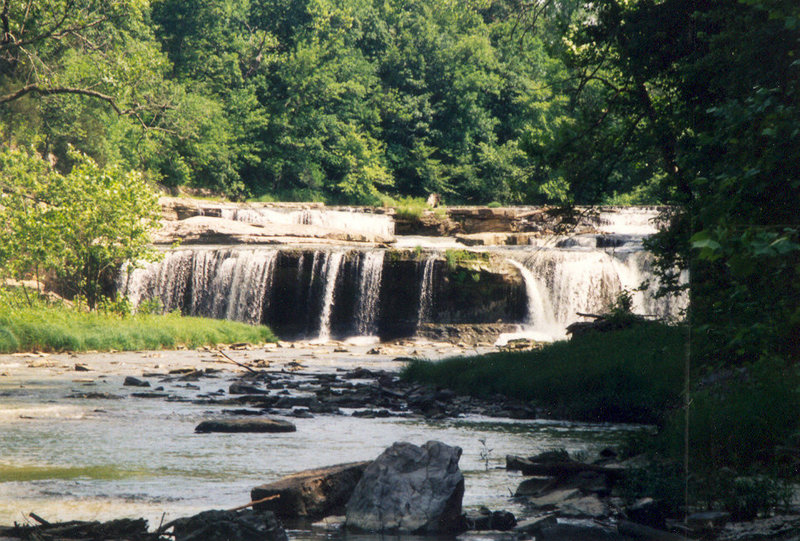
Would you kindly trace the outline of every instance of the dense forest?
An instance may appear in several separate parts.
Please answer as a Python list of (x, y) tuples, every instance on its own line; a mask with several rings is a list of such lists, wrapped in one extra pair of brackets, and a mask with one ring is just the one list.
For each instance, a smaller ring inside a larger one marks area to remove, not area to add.
[[(711, 351), (725, 350), (733, 359), (752, 360), (772, 351), (796, 356), (798, 250), (797, 210), (800, 206), (800, 42), (800, 9), (793, 0), (656, 1), (392, 0), (226, 0), (212, 3), (178, 0), (3, 0), (0, 15), (0, 138), (5, 155), (19, 148), (43, 157), (63, 176), (86, 156), (98, 166), (139, 171), (145, 179), (167, 187), (209, 188), (231, 197), (375, 204), (438, 192), (447, 203), (665, 203), (671, 205), (671, 228), (650, 242), (668, 279), (677, 269), (692, 267), (694, 310)], [(4, 192), (21, 195), (10, 187), (16, 180), (5, 174)], [(6, 174), (19, 161), (5, 157)]]

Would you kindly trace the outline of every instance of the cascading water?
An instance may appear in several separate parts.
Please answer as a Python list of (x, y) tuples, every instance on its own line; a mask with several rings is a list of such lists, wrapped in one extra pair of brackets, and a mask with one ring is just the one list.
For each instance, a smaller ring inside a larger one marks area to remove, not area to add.
[(335, 297), (336, 285), (337, 280), (342, 264), (344, 254), (341, 252), (327, 253), (324, 268), (324, 280), (325, 286), (322, 301), (322, 308), (320, 316), (319, 332), (318, 341), (324, 342), (330, 340), (331, 326), (331, 314)]
[(373, 251), (362, 254), (359, 271), (359, 289), (358, 304), (356, 314), (356, 329), (358, 334), (362, 336), (373, 336), (377, 334), (377, 316), (379, 308), (379, 299), (385, 252), (381, 251)]
[(419, 323), (427, 322), (431, 319), (433, 304), (433, 284), (435, 264), (439, 256), (435, 253), (427, 257), (422, 266), (422, 279), (420, 283), (418, 318)]
[[(444, 266), (446, 244), (433, 243), (427, 250), (416, 242), (413, 250), (395, 250), (389, 258), (385, 249), (293, 246), (259, 248), (199, 247), (167, 251), (163, 260), (120, 277), (118, 287), (136, 306), (150, 299), (158, 299), (166, 311), (179, 310), (186, 314), (268, 324), (284, 339), (315, 338), (320, 341), (358, 336), (389, 338), (413, 335), (424, 325), (519, 323), (528, 338), (564, 338), (567, 325), (579, 319), (578, 313), (603, 313), (623, 290), (632, 291), (634, 312), (656, 317), (677, 317), (688, 301), (684, 298), (656, 299), (654, 293), (657, 287), (652, 267), (653, 257), (642, 248), (643, 231), (651, 231), (656, 209), (609, 209), (589, 216), (598, 228), (623, 229), (626, 234), (598, 233), (564, 237), (542, 237), (533, 246), (481, 248), (485, 250), (504, 257), (520, 272), (514, 279), (500, 264), (481, 279), (481, 271), (464, 267), (457, 271)], [(328, 225), (338, 215), (375, 224), (389, 220), (388, 216), (344, 211), (259, 208), (236, 210), (238, 219), (291, 223), (314, 221), (325, 214)], [(650, 282), (647, 290), (637, 291), (642, 282)], [(427, 253), (420, 262), (419, 250)], [(354, 221), (344, 226), (354, 230)], [(521, 290), (520, 275), (526, 287)], [(527, 297), (527, 316), (523, 311)]]
[(221, 250), (180, 250), (167, 253), (161, 262), (134, 269), (127, 274), (122, 274), (118, 286), (131, 300), (136, 307), (145, 299), (158, 299), (166, 312), (179, 309), (189, 314), (228, 319), (253, 323), (260, 323), (271, 282), (272, 271), (278, 250), (247, 250), (225, 249)]
[(389, 237), (394, 236), (394, 223), (390, 216), (383, 214), (372, 214), (353, 209), (336, 210), (328, 209), (283, 209), (263, 207), (256, 208), (221, 208), (221, 218), (262, 225), (275, 224), (314, 225), (326, 228), (378, 235)]

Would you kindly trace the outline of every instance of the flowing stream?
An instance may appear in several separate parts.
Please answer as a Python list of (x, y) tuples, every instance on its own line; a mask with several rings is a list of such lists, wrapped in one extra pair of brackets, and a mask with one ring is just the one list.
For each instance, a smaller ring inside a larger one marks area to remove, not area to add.
[[(309, 419), (288, 417), (297, 425), (297, 432), (284, 434), (194, 434), (194, 427), (203, 419), (221, 415), (221, 410), (235, 408), (191, 403), (195, 398), (227, 389), (235, 374), (227, 371), (189, 383), (175, 379), (158, 383), (171, 398), (136, 398), (132, 393), (152, 390), (122, 386), (124, 375), (163, 372), (179, 367), (225, 367), (211, 362), (211, 355), (197, 352), (163, 352), (40, 357), (0, 356), (0, 454), (0, 524), (22, 523), (31, 511), (49, 520), (107, 520), (123, 517), (146, 517), (154, 529), (161, 522), (209, 509), (227, 509), (248, 502), (250, 488), (299, 470), (374, 458), (395, 441), (408, 441), (418, 444), (437, 439), (464, 449), (460, 465), (466, 476), (465, 507), (516, 510), (508, 491), (514, 491), (521, 477), (503, 468), (505, 454), (529, 454), (562, 447), (571, 452), (594, 452), (618, 441), (627, 427), (608, 425), (470, 417), (438, 421), (409, 418), (363, 419), (345, 415), (317, 415)], [(368, 366), (397, 371), (400, 365), (387, 356), (365, 355), (366, 347), (337, 354), (310, 344), (305, 348), (250, 352), (250, 358), (269, 359), (277, 371), (300, 357), (309, 371), (332, 372), (341, 367)], [(123, 398), (67, 398), (72, 395), (89, 392), (114, 394)], [(76, 361), (89, 365), (91, 372), (74, 372)], [(417, 344), (427, 356), (443, 355)]]

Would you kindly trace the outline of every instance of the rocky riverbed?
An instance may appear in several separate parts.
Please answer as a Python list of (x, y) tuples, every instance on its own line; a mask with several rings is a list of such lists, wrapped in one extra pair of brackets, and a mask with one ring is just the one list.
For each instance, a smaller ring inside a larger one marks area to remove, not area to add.
[[(626, 432), (640, 427), (570, 423), (541, 419), (545, 415), (528, 404), (500, 399), (479, 400), (400, 381), (398, 371), (411, 356), (430, 358), (485, 351), (430, 342), (400, 342), (392, 344), (284, 343), (254, 350), (247, 347), (193, 351), (0, 356), (0, 423), (4, 436), (0, 445), (0, 524), (34, 522), (31, 511), (48, 522), (73, 520), (102, 521), (129, 517), (149, 519), (151, 532), (160, 525), (210, 509), (232, 509), (250, 501), (252, 488), (279, 481), (285, 474), (347, 462), (370, 461), (395, 442), (439, 440), (462, 449), (460, 464), (466, 482), (463, 502), (467, 528), (505, 532), (481, 532), (479, 536), (548, 539), (655, 539), (653, 529), (667, 526), (647, 501), (625, 502), (614, 491), (614, 485), (630, 465), (618, 460), (610, 449)], [(723, 517), (709, 517), (710, 529), (702, 521), (682, 533), (692, 536), (713, 534), (725, 539), (791, 539), (799, 518), (788, 516), (761, 523), (731, 524)], [(323, 539), (341, 522), (329, 519), (316, 525), (285, 519), (292, 539)], [(207, 532), (217, 524), (206, 515), (183, 532)], [(79, 532), (85, 526), (73, 523), (67, 527)], [(246, 529), (252, 520), (244, 517), (240, 526)], [(141, 528), (139, 523), (124, 523), (124, 527)]]

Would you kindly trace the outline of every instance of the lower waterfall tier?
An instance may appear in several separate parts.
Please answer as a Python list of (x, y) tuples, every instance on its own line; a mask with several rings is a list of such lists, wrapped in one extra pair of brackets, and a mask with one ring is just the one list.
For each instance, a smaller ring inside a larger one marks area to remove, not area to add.
[(502, 257), (481, 253), (459, 253), (459, 257), (448, 258), (445, 254), (394, 250), (270, 249), (209, 248), (178, 249), (166, 253), (164, 260), (121, 275), (117, 286), (136, 305), (157, 299), (165, 311), (179, 310), (185, 314), (267, 324), (283, 339), (342, 339), (354, 336), (375, 336), (385, 339), (413, 336), (422, 323), (446, 324), (514, 322), (525, 322), (528, 302), (524, 279), (515, 267)]

